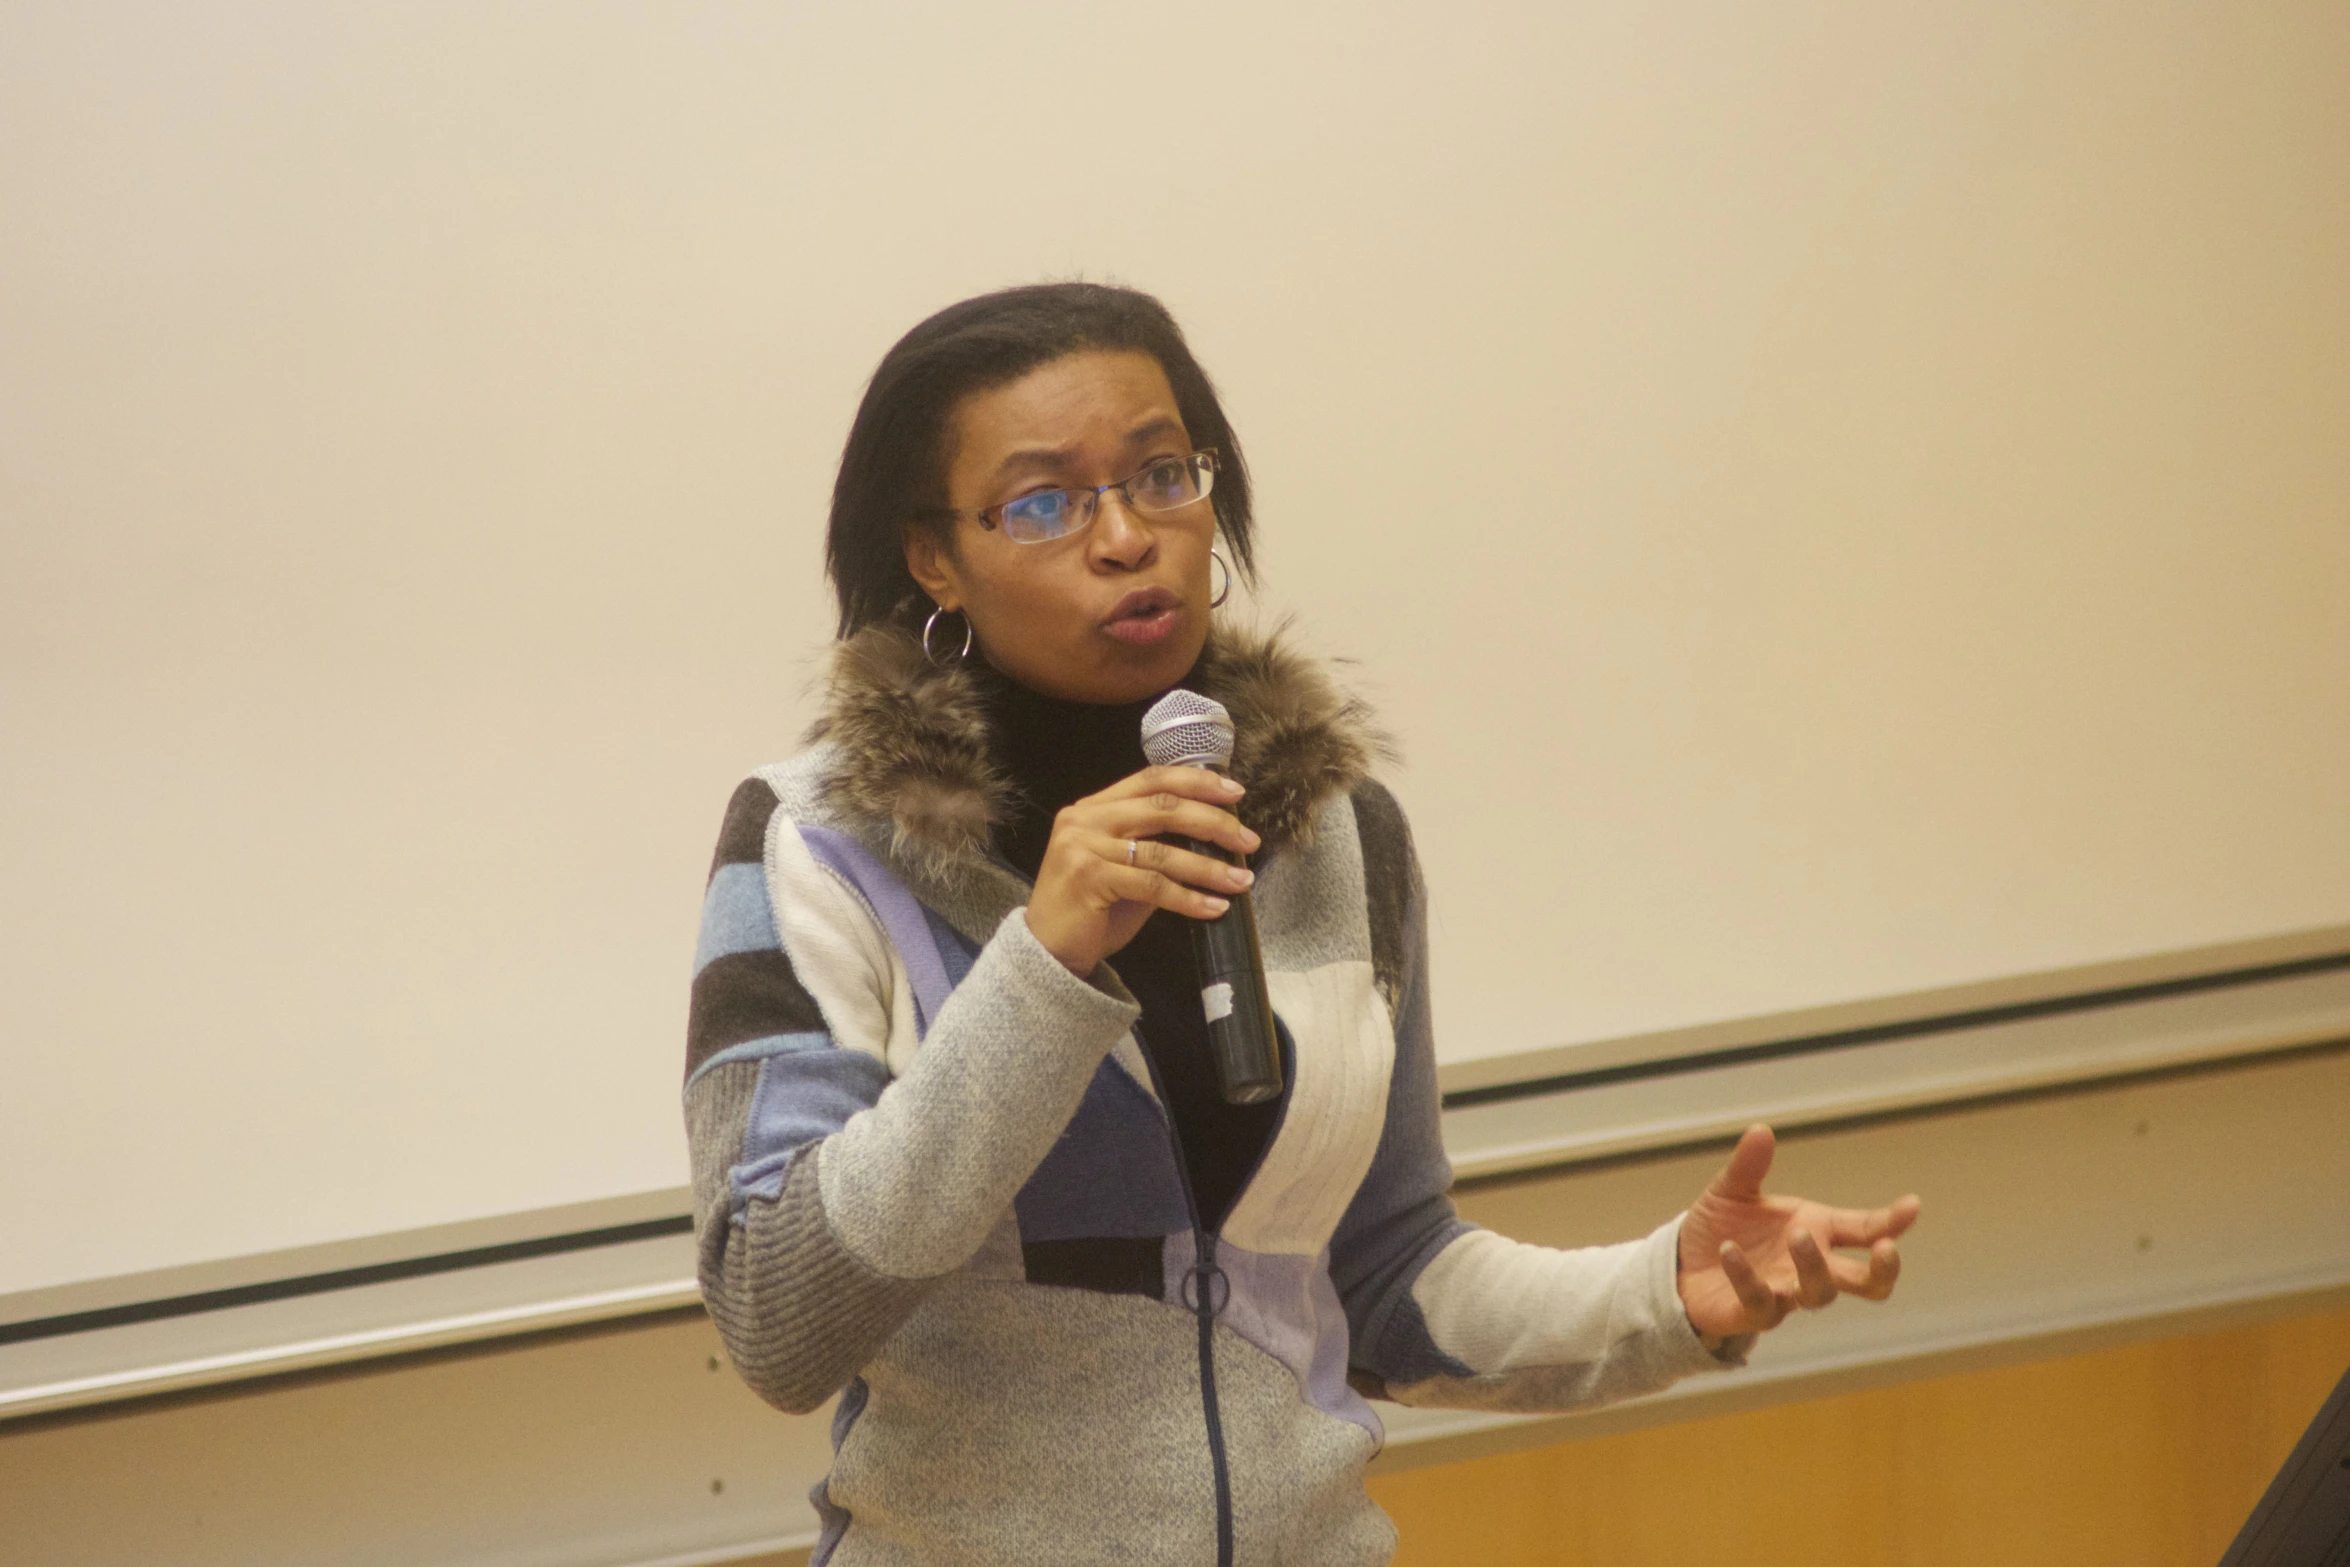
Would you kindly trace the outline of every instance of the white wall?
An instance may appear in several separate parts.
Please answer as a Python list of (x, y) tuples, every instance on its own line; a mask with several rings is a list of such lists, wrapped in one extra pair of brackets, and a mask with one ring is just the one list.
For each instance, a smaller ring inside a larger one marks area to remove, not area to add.
[(0, 1010), (13, 1076), (0, 1108), (0, 1292), (675, 1185), (684, 1177), (674, 1096), (691, 928), (717, 811), (740, 773), (789, 749), (830, 614), (815, 562), (831, 462), (871, 363), (920, 314), (978, 288), (1082, 272), (1160, 291), (1219, 378), (1259, 474), (1270, 609), (1297, 608), (1315, 644), (1351, 654), (1412, 757), (1401, 778), (1438, 895), (1439, 1030), (1449, 1057), (1519, 1051), (2350, 921), (2350, 291), (2350, 20), (2336, 7), (1780, 5), (1007, 7), (108, 4), (0, 9)]

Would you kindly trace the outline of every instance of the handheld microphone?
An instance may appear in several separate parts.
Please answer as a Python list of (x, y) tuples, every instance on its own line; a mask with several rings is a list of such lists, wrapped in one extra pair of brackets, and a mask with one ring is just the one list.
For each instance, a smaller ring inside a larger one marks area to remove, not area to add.
[[(1229, 894), (1227, 912), (1211, 920), (1188, 920), (1212, 1055), (1224, 1098), (1232, 1104), (1262, 1103), (1282, 1093), (1283, 1071), (1253, 907), (1247, 892)], [(1230, 715), (1220, 703), (1180, 687), (1159, 700), (1145, 714), (1141, 727), (1143, 752), (1153, 765), (1202, 767), (1221, 772), (1230, 762), (1234, 739)], [(1243, 859), (1214, 844), (1185, 839), (1184, 847), (1231, 864)]]

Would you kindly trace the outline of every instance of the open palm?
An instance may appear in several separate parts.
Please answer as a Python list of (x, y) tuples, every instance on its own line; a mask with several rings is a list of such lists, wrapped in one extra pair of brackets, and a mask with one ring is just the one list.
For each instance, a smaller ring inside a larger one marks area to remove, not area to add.
[[(1896, 1239), (1913, 1224), (1921, 1208), (1917, 1196), (1905, 1196), (1886, 1207), (1867, 1210), (1839, 1208), (1800, 1198), (1765, 1196), (1761, 1188), (1775, 1152), (1775, 1137), (1766, 1125), (1747, 1129), (1725, 1167), (1686, 1212), (1680, 1228), (1679, 1293), (1692, 1326), (1709, 1341), (1769, 1330), (1798, 1308), (1822, 1309), (1844, 1293), (1879, 1301), (1890, 1295), (1901, 1269)], [(1866, 1259), (1837, 1254), (1837, 1248), (1865, 1248)]]

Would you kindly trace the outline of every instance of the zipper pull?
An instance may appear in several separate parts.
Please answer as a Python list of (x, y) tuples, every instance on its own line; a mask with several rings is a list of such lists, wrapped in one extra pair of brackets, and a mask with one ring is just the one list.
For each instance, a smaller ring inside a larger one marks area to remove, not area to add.
[(1194, 1312), (1211, 1319), (1219, 1316), (1228, 1302), (1230, 1281), (1216, 1260), (1218, 1238), (1213, 1232), (1195, 1231), (1195, 1262), (1186, 1277), (1193, 1298), (1185, 1302)]

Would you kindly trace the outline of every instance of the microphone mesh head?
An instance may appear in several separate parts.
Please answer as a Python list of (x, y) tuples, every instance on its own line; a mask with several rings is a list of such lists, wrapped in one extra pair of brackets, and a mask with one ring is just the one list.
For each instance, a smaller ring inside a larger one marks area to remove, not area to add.
[(1141, 727), (1142, 746), (1147, 759), (1154, 765), (1209, 765), (1221, 769), (1230, 762), (1234, 741), (1231, 718), (1221, 703), (1179, 687), (1165, 695), (1145, 713)]

